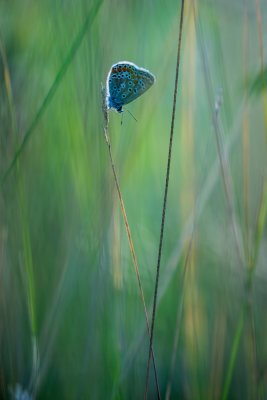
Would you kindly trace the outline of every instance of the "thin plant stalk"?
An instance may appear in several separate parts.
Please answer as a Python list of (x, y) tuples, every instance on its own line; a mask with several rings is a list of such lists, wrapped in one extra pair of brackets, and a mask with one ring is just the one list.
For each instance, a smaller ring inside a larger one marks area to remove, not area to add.
[[(217, 149), (226, 201), (230, 222), (232, 226), (234, 237), (234, 241), (239, 263), (241, 269), (245, 269), (246, 260), (245, 260), (243, 244), (240, 235), (236, 219), (236, 215), (234, 207), (234, 198), (231, 177), (224, 147), (223, 145), (222, 136), (219, 119), (219, 114), (221, 106), (221, 101), (218, 97), (215, 103), (215, 107), (213, 106), (212, 91), (212, 86), (207, 64), (207, 60), (200, 22), (198, 20), (198, 29), (200, 38), (202, 38), (200, 45), (202, 56), (204, 75), (207, 88), (208, 99), (211, 109), (213, 109), (212, 118), (216, 141)], [(230, 359), (228, 364), (226, 377), (223, 388), (222, 400), (227, 398), (231, 382), (235, 364), (242, 335), (247, 308), (247, 304), (245, 302), (241, 312), (232, 347), (230, 354)]]
[(238, 225), (236, 219), (236, 215), (234, 205), (234, 199), (231, 176), (230, 174), (228, 162), (224, 144), (223, 145), (222, 135), (219, 117), (222, 101), (222, 97), (218, 95), (214, 105), (212, 85), (207, 60), (205, 45), (203, 41), (203, 36), (202, 27), (199, 19), (196, 18), (196, 9), (195, 0), (193, 0), (193, 9), (194, 11), (196, 28), (198, 32), (198, 36), (200, 40), (200, 48), (205, 81), (210, 109), (212, 110), (212, 119), (215, 135), (217, 150), (221, 172), (222, 179), (226, 201), (230, 223), (231, 223), (234, 236), (234, 240), (240, 268), (244, 268), (245, 262), (243, 244), (241, 239)]
[[(109, 120), (108, 117), (108, 113), (106, 103), (106, 97), (105, 90), (106, 89), (102, 88), (102, 96), (103, 102), (102, 106), (104, 117), (104, 134), (106, 143), (108, 148), (109, 156), (115, 183), (119, 199), (121, 209), (126, 231), (129, 245), (135, 269), (135, 271), (138, 283), (139, 292), (143, 306), (144, 310), (147, 328), (148, 335), (150, 338), (150, 329), (148, 315), (142, 285), (139, 270), (137, 259), (134, 248), (132, 237), (124, 203), (122, 196), (118, 179), (113, 159), (110, 138), (109, 139), (108, 124)], [(153, 348), (152, 353), (153, 363), (155, 378), (157, 393), (157, 398), (160, 400), (160, 391), (157, 373), (155, 358)]]
[(184, 0), (181, 0), (181, 7), (179, 27), (178, 44), (177, 56), (175, 78), (174, 90), (173, 105), (171, 123), (168, 157), (166, 175), (164, 196), (162, 214), (162, 218), (160, 232), (160, 237), (158, 253), (158, 257), (156, 271), (156, 277), (154, 293), (151, 329), (149, 348), (147, 367), (145, 388), (144, 399), (147, 400), (148, 385), (151, 359), (153, 342), (154, 327), (155, 323), (156, 311), (157, 298), (159, 278), (161, 258), (164, 230), (168, 191), (170, 171), (172, 148), (173, 138), (175, 117), (176, 113), (176, 104), (178, 83), (180, 62), (181, 44), (183, 23), (184, 7)]

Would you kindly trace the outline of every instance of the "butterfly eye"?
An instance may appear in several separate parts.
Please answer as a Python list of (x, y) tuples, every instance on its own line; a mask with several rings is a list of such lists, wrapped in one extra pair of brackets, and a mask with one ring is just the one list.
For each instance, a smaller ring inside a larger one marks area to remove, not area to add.
[(122, 97), (123, 98), (127, 97), (126, 96), (123, 92)]
[(132, 81), (129, 81), (128, 84), (130, 86), (132, 86)]
[(132, 92), (132, 88), (128, 88), (128, 92)]

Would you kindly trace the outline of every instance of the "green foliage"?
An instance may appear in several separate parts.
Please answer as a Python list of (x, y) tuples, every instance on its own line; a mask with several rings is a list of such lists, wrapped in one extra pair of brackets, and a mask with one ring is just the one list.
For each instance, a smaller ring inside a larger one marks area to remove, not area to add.
[[(144, 313), (103, 131), (101, 87), (113, 62), (128, 60), (150, 70), (156, 77), (156, 82), (150, 90), (127, 107), (136, 118), (137, 123), (126, 111), (123, 116), (110, 111), (109, 131), (116, 169), (132, 235), (148, 312), (151, 316), (173, 96), (180, 1), (103, 1), (1, 0), (0, 7), (0, 171), (1, 184), (0, 205), (0, 398), (9, 399), (12, 392), (36, 391), (36, 399), (137, 399), (143, 397), (149, 343)], [(252, 101), (247, 88), (239, 92), (245, 76), (253, 76), (260, 70), (257, 19), (252, 1), (247, 11), (243, 2), (219, 2), (200, 1), (194, 15), (191, 1), (186, 3), (185, 26), (183, 38), (171, 171), (154, 338), (154, 348), (162, 399), (170, 386), (170, 399), (263, 399), (267, 397), (266, 369), (266, 238), (266, 128), (261, 95)], [(266, 89), (266, 69), (254, 79), (251, 92), (257, 94)], [(155, 398), (156, 388), (151, 368), (148, 398)], [(240, 241), (244, 258), (241, 266), (235, 239)], [(267, 9), (262, 1), (262, 18), (264, 23)], [(218, 150), (221, 154), (225, 176), (219, 163)], [(216, 145), (216, 128), (221, 146)], [(177, 353), (173, 344), (177, 338)]]

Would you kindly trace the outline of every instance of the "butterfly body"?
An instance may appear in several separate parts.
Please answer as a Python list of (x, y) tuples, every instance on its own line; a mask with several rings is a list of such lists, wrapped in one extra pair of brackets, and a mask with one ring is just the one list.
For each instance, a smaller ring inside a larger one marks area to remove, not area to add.
[(152, 86), (155, 81), (154, 75), (147, 70), (136, 65), (128, 61), (123, 61), (112, 65), (107, 77), (106, 88), (107, 95), (106, 100), (107, 108), (109, 109), (113, 108), (119, 113), (123, 112), (122, 106), (131, 102), (140, 96)]

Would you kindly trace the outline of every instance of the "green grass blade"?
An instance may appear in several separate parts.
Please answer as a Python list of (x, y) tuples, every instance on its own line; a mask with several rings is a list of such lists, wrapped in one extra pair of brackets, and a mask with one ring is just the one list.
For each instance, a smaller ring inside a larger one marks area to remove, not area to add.
[(267, 185), (266, 182), (263, 188), (263, 193), (260, 206), (259, 208), (259, 212), (257, 222), (256, 234), (255, 241), (255, 250), (254, 255), (253, 266), (255, 267), (257, 262), (260, 245), (263, 235), (264, 229), (265, 223), (266, 225), (267, 209)]
[(44, 113), (47, 107), (51, 101), (55, 93), (74, 57), (81, 44), (87, 30), (93, 22), (104, 0), (98, 0), (98, 2), (92, 7), (87, 16), (81, 28), (73, 42), (67, 54), (65, 59), (60, 68), (55, 78), (42, 103), (26, 132), (22, 141), (15, 153), (13, 158), (10, 163), (7, 169), (3, 175), (1, 179), (1, 187), (9, 175), (16, 163), (29, 139), (40, 119)]
[(236, 331), (232, 348), (231, 352), (230, 359), (227, 371), (226, 379), (224, 384), (223, 391), (222, 400), (226, 400), (228, 398), (229, 390), (233, 375), (234, 368), (237, 356), (241, 338), (244, 326), (245, 318), (245, 307), (244, 307), (239, 318), (239, 319)]

